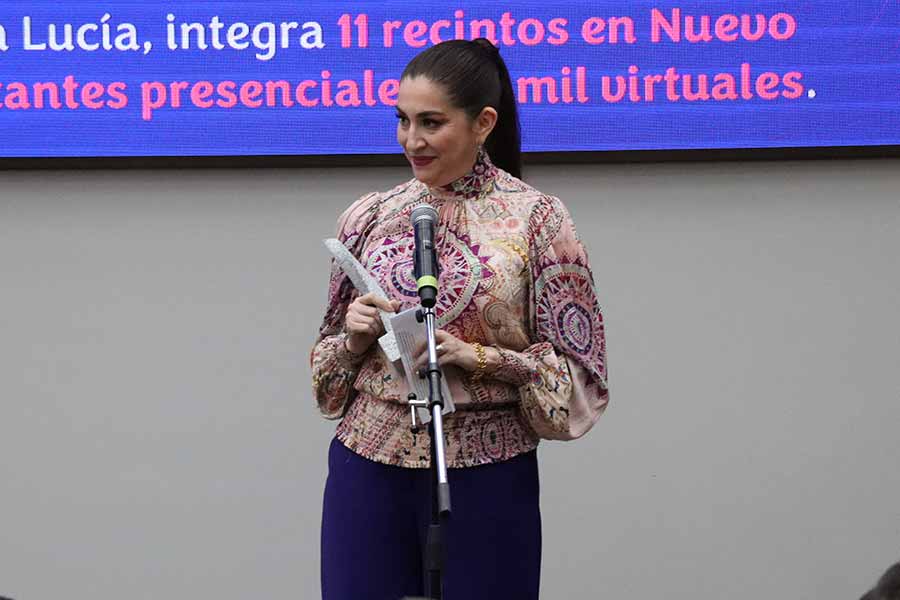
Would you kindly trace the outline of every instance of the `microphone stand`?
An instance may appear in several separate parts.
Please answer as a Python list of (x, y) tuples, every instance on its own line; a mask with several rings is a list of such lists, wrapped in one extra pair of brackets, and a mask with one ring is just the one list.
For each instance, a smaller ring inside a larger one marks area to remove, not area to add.
[(428, 356), (428, 364), (420, 373), (420, 377), (428, 379), (429, 399), (417, 400), (414, 394), (409, 394), (413, 431), (418, 431), (416, 407), (427, 407), (431, 415), (429, 430), (431, 450), (430, 472), (433, 489), (431, 493), (432, 517), (427, 533), (424, 561), (426, 574), (425, 581), (425, 590), (427, 598), (442, 599), (442, 576), (444, 557), (444, 542), (443, 527), (451, 512), (450, 490), (447, 475), (442, 415), (443, 403), (441, 392), (442, 373), (438, 364), (435, 337), (435, 314), (433, 306), (424, 307), (416, 312), (417, 321), (426, 325)]
[(418, 431), (416, 408), (427, 408), (431, 417), (429, 426), (430, 442), (430, 471), (433, 488), (430, 494), (432, 513), (424, 552), (425, 590), (429, 598), (442, 599), (442, 576), (444, 561), (444, 542), (443, 527), (449, 518), (451, 510), (450, 495), (445, 456), (445, 444), (442, 418), (444, 403), (442, 396), (442, 375), (437, 356), (435, 329), (435, 309), (438, 293), (438, 279), (439, 265), (435, 249), (435, 227), (439, 217), (433, 207), (426, 204), (413, 209), (410, 217), (415, 239), (414, 271), (421, 307), (416, 313), (417, 321), (426, 325), (428, 365), (418, 374), (428, 381), (428, 399), (416, 399), (414, 394), (410, 394), (412, 431)]

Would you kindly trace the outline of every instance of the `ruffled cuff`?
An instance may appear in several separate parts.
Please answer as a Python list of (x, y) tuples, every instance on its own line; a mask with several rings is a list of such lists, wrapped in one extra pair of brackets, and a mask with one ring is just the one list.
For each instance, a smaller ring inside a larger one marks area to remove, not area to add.
[(344, 369), (350, 371), (357, 371), (364, 359), (367, 352), (356, 354), (350, 351), (346, 345), (347, 333), (341, 333), (335, 337), (334, 353), (335, 359), (339, 366)]
[(488, 377), (495, 380), (502, 381), (519, 387), (533, 381), (535, 377), (539, 377), (537, 370), (537, 364), (535, 359), (527, 353), (519, 352), (495, 346), (493, 347), (500, 355), (500, 362), (499, 366), (489, 373)]

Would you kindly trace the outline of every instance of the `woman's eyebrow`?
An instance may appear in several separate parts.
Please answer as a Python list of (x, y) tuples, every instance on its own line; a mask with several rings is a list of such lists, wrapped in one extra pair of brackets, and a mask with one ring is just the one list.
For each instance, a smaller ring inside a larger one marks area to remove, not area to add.
[[(417, 114), (416, 116), (420, 118), (425, 118), (429, 117), (442, 116), (440, 117), (446, 116), (442, 112), (435, 110), (428, 110)], [(406, 116), (406, 112), (399, 108), (396, 108), (397, 112), (405, 116)]]

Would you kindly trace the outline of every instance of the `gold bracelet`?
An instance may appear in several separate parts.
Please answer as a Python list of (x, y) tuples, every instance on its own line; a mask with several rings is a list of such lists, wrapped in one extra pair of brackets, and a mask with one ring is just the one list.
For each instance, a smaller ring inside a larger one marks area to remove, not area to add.
[(474, 347), (478, 363), (477, 364), (476, 371), (472, 374), (471, 379), (473, 381), (479, 381), (483, 376), (485, 372), (487, 364), (486, 352), (482, 344), (475, 342), (471, 345)]

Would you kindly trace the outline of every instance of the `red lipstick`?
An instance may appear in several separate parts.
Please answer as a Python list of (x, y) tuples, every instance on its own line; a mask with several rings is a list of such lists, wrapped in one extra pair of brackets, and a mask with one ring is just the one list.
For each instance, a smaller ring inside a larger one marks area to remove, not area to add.
[(414, 165), (418, 167), (422, 167), (426, 166), (436, 159), (433, 157), (414, 157), (410, 156), (409, 159)]

